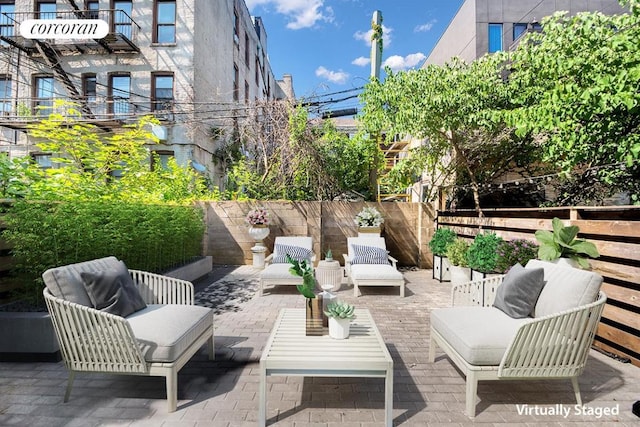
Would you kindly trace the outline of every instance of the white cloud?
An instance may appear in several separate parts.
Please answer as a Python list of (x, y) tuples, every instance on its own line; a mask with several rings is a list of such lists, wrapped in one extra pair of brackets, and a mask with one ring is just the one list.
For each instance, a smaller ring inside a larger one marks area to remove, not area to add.
[(286, 16), (290, 19), (287, 28), (295, 30), (312, 27), (319, 21), (332, 22), (334, 18), (333, 8), (329, 7), (324, 7), (324, 0), (245, 0), (248, 9), (251, 13), (257, 6), (267, 7), (271, 5), (275, 8), (276, 12)]
[[(367, 46), (371, 47), (371, 37), (373, 33), (372, 29), (365, 32), (357, 31), (354, 35), (354, 39), (364, 41)], [(383, 24), (382, 26), (383, 30), (383, 47), (389, 46), (391, 42), (393, 29), (389, 27), (387, 27)]]
[(329, 70), (322, 66), (319, 66), (315, 72), (316, 76), (324, 78), (329, 81), (333, 83), (339, 84), (343, 84), (349, 79), (350, 75), (342, 70), (337, 71), (333, 71)]
[(397, 55), (391, 56), (382, 63), (382, 67), (388, 67), (395, 71), (405, 70), (416, 66), (426, 59), (426, 57), (423, 53), (419, 52), (408, 55), (404, 57)]
[(416, 26), (414, 29), (414, 32), (426, 32), (430, 31), (437, 22), (437, 19), (433, 19), (428, 22), (424, 24)]
[(355, 59), (351, 62), (351, 64), (359, 66), (367, 66), (371, 61), (369, 57), (362, 57), (362, 56)]

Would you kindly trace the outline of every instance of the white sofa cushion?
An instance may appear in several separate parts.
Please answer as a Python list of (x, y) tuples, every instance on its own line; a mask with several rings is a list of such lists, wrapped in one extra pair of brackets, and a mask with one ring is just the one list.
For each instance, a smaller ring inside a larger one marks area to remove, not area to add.
[(395, 281), (404, 279), (402, 273), (390, 265), (376, 264), (357, 264), (351, 266), (350, 274), (353, 279), (358, 280), (390, 280)]
[(527, 263), (526, 268), (544, 268), (544, 276), (545, 284), (541, 292), (533, 312), (533, 317), (540, 317), (575, 308), (595, 301), (603, 280), (602, 276), (591, 271), (583, 270), (566, 266), (538, 260), (531, 260)]
[(192, 343), (213, 324), (213, 312), (210, 308), (194, 305), (164, 304), (150, 304), (145, 309), (135, 312), (126, 318), (132, 328), (133, 332), (141, 347), (142, 354), (147, 362), (174, 362)]
[(494, 366), (499, 365), (508, 346), (520, 325), (531, 320), (526, 318), (518, 319), (512, 318), (500, 310), (492, 307), (450, 307), (446, 308), (435, 309), (431, 312), (430, 319), (432, 327), (444, 338), (464, 360), (473, 365), (481, 365)]

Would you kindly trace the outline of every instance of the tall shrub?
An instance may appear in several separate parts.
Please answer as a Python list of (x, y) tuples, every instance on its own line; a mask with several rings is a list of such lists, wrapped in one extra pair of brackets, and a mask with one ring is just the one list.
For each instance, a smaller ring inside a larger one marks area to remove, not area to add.
[(5, 218), (6, 226), (4, 237), (13, 248), (13, 254), (16, 261), (15, 273), (22, 277), (25, 284), (24, 295), (32, 299), (40, 299), (42, 289), (41, 274), (48, 268), (112, 255), (124, 261), (129, 268), (160, 272), (201, 254), (201, 246), (204, 230), (204, 224), (201, 209), (191, 206), (156, 205), (101, 201), (35, 202), (18, 201), (10, 208)]

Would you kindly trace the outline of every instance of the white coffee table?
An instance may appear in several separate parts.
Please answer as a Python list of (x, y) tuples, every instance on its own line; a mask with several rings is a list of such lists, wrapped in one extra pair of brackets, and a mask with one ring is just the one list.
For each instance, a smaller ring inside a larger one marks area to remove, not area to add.
[(267, 377), (275, 375), (288, 376), (333, 377), (376, 377), (385, 378), (385, 425), (391, 427), (393, 420), (393, 361), (369, 311), (365, 309), (355, 309), (356, 317), (352, 322), (350, 336), (344, 340), (334, 340), (326, 334), (322, 336), (305, 336), (305, 309), (286, 308), (281, 310), (260, 360), (259, 415), (258, 420), (259, 426), (265, 426), (267, 409), (266, 398)]

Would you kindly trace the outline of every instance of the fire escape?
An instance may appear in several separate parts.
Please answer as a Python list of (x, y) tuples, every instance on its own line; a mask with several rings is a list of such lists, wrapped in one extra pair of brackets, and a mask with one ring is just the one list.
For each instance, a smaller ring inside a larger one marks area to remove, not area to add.
[(389, 140), (387, 139), (388, 135), (382, 135), (378, 144), (380, 150), (383, 154), (384, 169), (379, 175), (377, 179), (377, 201), (410, 201), (410, 195), (407, 191), (400, 193), (394, 191), (390, 191), (390, 187), (385, 183), (385, 175), (401, 160), (409, 155), (408, 147), (410, 142), (407, 138), (394, 137)]
[[(85, 120), (95, 120), (96, 116), (86, 98), (76, 86), (63, 66), (61, 57), (66, 55), (93, 54), (110, 55), (139, 53), (140, 49), (135, 42), (139, 28), (138, 24), (124, 11), (112, 9), (104, 10), (81, 10), (74, 0), (67, 0), (72, 10), (56, 11), (55, 18), (64, 19), (100, 19), (108, 23), (110, 29), (108, 35), (102, 39), (29, 39), (21, 36), (19, 31), (20, 25), (25, 19), (44, 19), (49, 18), (50, 13), (42, 14), (35, 12), (4, 13), (3, 19), (7, 22), (13, 22), (13, 31), (4, 31), (0, 33), (1, 49), (12, 47), (17, 48), (31, 58), (42, 58), (43, 62), (50, 68), (55, 80), (65, 88), (70, 100), (78, 104)], [(0, 120), (0, 126), (4, 126), (23, 129), (28, 122), (19, 120)]]

